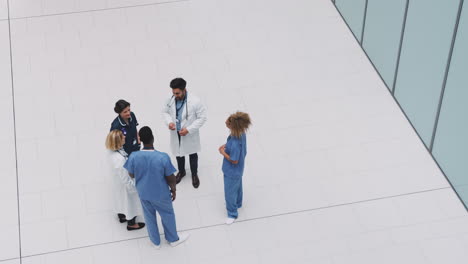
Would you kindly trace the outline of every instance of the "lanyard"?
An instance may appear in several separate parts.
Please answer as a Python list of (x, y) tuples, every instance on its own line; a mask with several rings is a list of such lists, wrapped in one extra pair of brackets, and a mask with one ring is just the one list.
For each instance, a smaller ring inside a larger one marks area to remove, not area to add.
[(178, 115), (178, 111), (181, 110), (186, 103), (186, 95), (184, 99), (182, 102), (181, 106), (179, 107), (177, 107), (177, 99), (175, 104), (176, 106), (176, 111)]
[(126, 159), (128, 159), (128, 155), (123, 149), (120, 149), (116, 151)]
[(181, 106), (179, 107), (177, 107), (177, 101), (174, 97), (174, 102), (176, 110), (176, 119), (179, 119), (179, 110), (181, 110), (185, 104), (186, 110), (186, 119), (188, 119), (188, 108), (187, 95), (188, 97), (187, 93), (186, 93), (183, 101)]

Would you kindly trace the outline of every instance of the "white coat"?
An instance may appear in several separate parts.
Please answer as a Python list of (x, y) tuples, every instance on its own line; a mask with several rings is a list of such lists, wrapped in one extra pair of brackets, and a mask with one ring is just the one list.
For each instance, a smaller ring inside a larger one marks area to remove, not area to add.
[[(186, 128), (189, 133), (185, 136), (181, 136), (180, 146), (176, 130), (170, 130), (170, 144), (173, 155), (178, 156), (183, 156), (200, 152), (201, 148), (199, 130), (207, 120), (206, 111), (206, 107), (201, 102), (199, 98), (191, 93), (187, 93), (187, 101), (183, 107), (181, 120), (181, 128)], [(167, 128), (171, 122), (172, 123), (176, 124), (176, 113), (175, 98), (174, 96), (166, 100), (162, 112), (164, 119)]]
[(127, 158), (122, 154), (122, 151), (126, 155), (125, 151), (122, 150), (118, 151), (108, 151), (108, 163), (110, 171), (110, 175), (112, 184), (112, 191), (114, 195), (114, 212), (117, 213), (125, 214), (127, 219), (130, 219), (142, 213), (140, 200), (135, 186), (135, 181), (129, 175), (127, 170), (123, 166), (125, 163)]

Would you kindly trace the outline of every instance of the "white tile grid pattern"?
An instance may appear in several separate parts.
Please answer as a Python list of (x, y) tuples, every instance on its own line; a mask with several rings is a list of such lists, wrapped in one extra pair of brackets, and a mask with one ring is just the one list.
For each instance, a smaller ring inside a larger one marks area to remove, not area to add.
[[(129, 233), (116, 220), (111, 210), (111, 195), (103, 161), (103, 142), (111, 120), (115, 117), (111, 107), (118, 98), (129, 100), (141, 126), (148, 125), (155, 131), (157, 146), (162, 150), (168, 150), (168, 135), (159, 114), (162, 103), (171, 94), (167, 83), (178, 75), (189, 80), (188, 90), (200, 95), (209, 108), (209, 120), (202, 130), (203, 151), (200, 156), (201, 188), (194, 190), (188, 177), (178, 187), (178, 198), (174, 205), (180, 230), (197, 228), (198, 238), (213, 237), (227, 261), (249, 259), (262, 263), (269, 261), (274, 242), (286, 235), (282, 233), (273, 239), (256, 238), (258, 251), (246, 250), (242, 243), (229, 245), (219, 232), (227, 232), (225, 228), (208, 226), (221, 224), (225, 216), (220, 158), (216, 148), (224, 143), (227, 131), (223, 123), (228, 114), (239, 109), (251, 113), (254, 124), (249, 134), (249, 152), (244, 183), (246, 202), (238, 220), (244, 220), (447, 187), (447, 183), (362, 53), (351, 34), (328, 1), (297, 0), (293, 2), (202, 0), (132, 8), (13, 20), (12, 29), (16, 107), (23, 257), (32, 255), (146, 236), (146, 230)], [(430, 207), (430, 199), (420, 198), (408, 203), (392, 200), (393, 220), (381, 220), (371, 234), (342, 239), (342, 232), (365, 232), (355, 218), (334, 217), (335, 210), (324, 210), (311, 230), (318, 233), (326, 225), (332, 230), (323, 243), (315, 242), (310, 246), (331, 253), (327, 255), (313, 254), (297, 261), (311, 260), (326, 263), (340, 262), (340, 254), (350, 254), (352, 241), (378, 241), (381, 248), (387, 247), (389, 229), (399, 225), (421, 225), (425, 220), (445, 222), (443, 209)], [(210, 254), (198, 255), (197, 244), (190, 248), (181, 247), (159, 254), (183, 263), (211, 262)], [(80, 263), (108, 257), (107, 248), (119, 247), (120, 243), (90, 247)], [(444, 200), (445, 194), (438, 198), (457, 217), (466, 213), (456, 199)], [(50, 263), (49, 257), (70, 258), (73, 250), (39, 257), (24, 258), (32, 263)], [(123, 242), (126, 246), (144, 248), (144, 239)], [(151, 261), (137, 249), (131, 249), (143, 263)], [(65, 6), (49, 4), (44, 0), (39, 5), (58, 10)], [(284, 252), (309, 251), (305, 248), (293, 249), (283, 244)], [(250, 220), (250, 225), (261, 225), (269, 220)], [(352, 215), (357, 209), (350, 205), (343, 210)], [(44, 226), (57, 227), (48, 234)], [(37, 243), (47, 234), (48, 243)], [(410, 246), (405, 245), (391, 250), (404, 250)], [(17, 12), (31, 12), (31, 10), (19, 8)], [(240, 251), (247, 255), (232, 257)], [(399, 212), (411, 211), (407, 217)], [(238, 233), (248, 233), (248, 227)], [(422, 215), (415, 213), (420, 206)]]
[(0, 142), (2, 149), (0, 156), (1, 163), (0, 164), (1, 177), (2, 182), (0, 185), (0, 207), (4, 216), (0, 218), (0, 226), (7, 227), (2, 230), (0, 237), (0, 245), (2, 245), (2, 250), (0, 250), (0, 260), (19, 258), (19, 246), (18, 213), (17, 188), (14, 131), (12, 90), (11, 73), (9, 36), (8, 21), (0, 21), (0, 120), (2, 120), (2, 128), (0, 132)]
[(11, 18), (20, 18), (49, 15), (69, 13), (116, 8), (123, 7), (129, 7), (141, 5), (176, 2), (178, 0), (16, 0), (12, 1), (10, 0)]
[(20, 260), (18, 257), (17, 259), (13, 259), (2, 261), (0, 261), (0, 263), (5, 264), (20, 264)]
[[(440, 214), (440, 210), (446, 205), (448, 196), (452, 201), (457, 199), (451, 189), (443, 190), (360, 203), (347, 206), (342, 206), (239, 222), (231, 226), (220, 225), (191, 231), (191, 237), (184, 245), (174, 248), (163, 242), (161, 250), (153, 250), (148, 238), (120, 242), (24, 258), (23, 263), (31, 264), (82, 263), (152, 263), (156, 261), (169, 261), (173, 263), (245, 263), (347, 263), (441, 263), (446, 257), (452, 263), (464, 263), (468, 257), (465, 249), (468, 236), (468, 219), (462, 206), (450, 209), (448, 215)], [(432, 216), (427, 214), (407, 222), (402, 222), (399, 218), (407, 212), (398, 208), (397, 204), (406, 202), (407, 197), (433, 204), (444, 203), (433, 210)], [(440, 215), (436, 220), (433, 215)], [(383, 225), (376, 226), (376, 222)]]
[(0, 20), (7, 20), (8, 18), (8, 5), (7, 1), (9, 0), (0, 0)]

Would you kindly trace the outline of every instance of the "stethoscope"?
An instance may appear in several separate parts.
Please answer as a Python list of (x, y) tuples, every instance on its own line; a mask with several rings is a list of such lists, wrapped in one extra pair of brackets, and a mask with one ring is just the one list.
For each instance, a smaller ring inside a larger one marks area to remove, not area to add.
[[(181, 108), (177, 108), (177, 104), (175, 103), (176, 99), (175, 101), (175, 97), (173, 94), (170, 101), (167, 105), (167, 107), (171, 107), (173, 103), (175, 105), (176, 111), (176, 117), (177, 115), (177, 114), (180, 109)], [(186, 92), (184, 99), (184, 103), (186, 108), (186, 118), (184, 119), (188, 120), (188, 105), (187, 96), (188, 96)], [(178, 121), (180, 120), (176, 119), (177, 122), (180, 122)]]
[(126, 161), (128, 158), (128, 154), (124, 151), (126, 150), (120, 149), (115, 151), (117, 152), (125, 158)]

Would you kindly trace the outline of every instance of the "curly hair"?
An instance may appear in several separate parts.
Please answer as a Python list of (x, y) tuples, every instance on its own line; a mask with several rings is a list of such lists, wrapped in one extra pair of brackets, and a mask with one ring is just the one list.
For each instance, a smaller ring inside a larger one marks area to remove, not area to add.
[(235, 137), (240, 138), (243, 133), (245, 133), (251, 124), (251, 120), (249, 114), (242, 112), (237, 112), (235, 113), (230, 115), (227, 120), (231, 131), (231, 135)]

